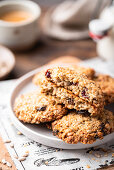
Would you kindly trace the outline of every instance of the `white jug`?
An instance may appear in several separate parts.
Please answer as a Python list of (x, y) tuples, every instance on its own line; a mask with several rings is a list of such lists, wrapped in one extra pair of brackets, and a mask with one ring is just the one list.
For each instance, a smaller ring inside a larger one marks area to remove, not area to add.
[(97, 41), (97, 45), (96, 47), (98, 55), (102, 57), (108, 61), (109, 61), (109, 60), (114, 62), (114, 6), (110, 6), (110, 7), (105, 8), (102, 12), (99, 18), (100, 19), (94, 20), (93, 20), (89, 23), (90, 35), (93, 39)]

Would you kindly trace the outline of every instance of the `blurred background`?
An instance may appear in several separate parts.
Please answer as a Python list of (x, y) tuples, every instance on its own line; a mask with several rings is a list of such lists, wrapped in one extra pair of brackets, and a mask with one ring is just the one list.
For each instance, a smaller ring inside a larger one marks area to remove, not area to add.
[[(38, 27), (40, 33), (38, 39), (35, 44), (31, 46), (25, 50), (16, 50), (9, 47), (12, 51), (15, 57), (15, 65), (13, 69), (9, 75), (1, 77), (1, 80), (6, 79), (14, 79), (19, 77), (30, 71), (51, 61), (61, 56), (73, 56), (81, 60), (91, 59), (99, 55), (100, 56), (96, 50), (96, 41), (97, 41), (107, 35), (107, 33), (112, 26), (113, 25), (107, 27), (107, 22), (101, 30), (101, 26), (105, 23), (99, 25), (94, 23), (91, 27), (92, 31), (90, 36), (89, 34), (89, 23), (94, 19), (98, 19), (104, 9), (109, 7), (113, 5), (113, 1), (101, 0), (102, 1), (96, 0), (94, 2), (94, 4), (92, 0), (73, 0), (69, 1), (59, 0), (34, 0), (34, 2), (40, 6), (41, 10), (41, 15), (39, 19), (38, 24), (34, 27)], [(22, 43), (26, 36), (26, 35), (21, 39)], [(1, 46), (2, 45), (8, 46), (3, 43), (0, 42)], [(1, 31), (1, 23), (0, 21), (0, 31)], [(18, 28), (15, 32), (18, 34)], [(31, 35), (33, 31), (31, 28)], [(5, 1), (0, 1), (1, 3)], [(7, 35), (5, 38), (7, 39)], [(1, 35), (3, 34), (0, 32)], [(93, 39), (89, 38), (92, 37)], [(17, 0), (20, 1), (22, 0)], [(100, 28), (100, 33), (99, 31)]]
[(49, 7), (53, 5), (56, 5), (64, 1), (68, 1), (66, 0), (42, 0), (44, 1), (40, 0), (32, 0), (42, 6), (47, 7), (45, 6)]

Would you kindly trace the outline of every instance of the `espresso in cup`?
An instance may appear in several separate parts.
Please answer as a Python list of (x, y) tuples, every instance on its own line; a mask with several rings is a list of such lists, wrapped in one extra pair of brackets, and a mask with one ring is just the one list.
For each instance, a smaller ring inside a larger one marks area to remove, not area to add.
[(2, 20), (8, 22), (22, 22), (23, 21), (32, 19), (33, 15), (28, 11), (24, 10), (16, 10), (14, 11), (13, 9), (12, 11), (8, 11), (1, 15), (0, 16), (0, 20)]
[(1, 44), (5, 45), (13, 50), (26, 50), (31, 48), (37, 41), (39, 38), (40, 34), (39, 17), (40, 19), (41, 10), (39, 6), (39, 5), (32, 1), (22, 0), (17, 1), (15, 0), (7, 0), (3, 1), (0, 1), (0, 44)]

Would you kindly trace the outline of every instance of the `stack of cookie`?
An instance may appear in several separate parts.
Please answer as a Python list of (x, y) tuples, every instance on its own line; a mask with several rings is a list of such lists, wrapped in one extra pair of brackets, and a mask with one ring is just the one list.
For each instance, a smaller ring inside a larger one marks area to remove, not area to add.
[[(40, 91), (39, 89), (35, 91), (21, 96), (17, 98), (15, 102), (14, 109), (15, 113), (19, 120), (29, 123), (51, 123), (46, 125), (52, 129), (54, 135), (66, 142), (70, 144), (75, 144), (81, 142), (84, 144), (89, 144), (93, 143), (97, 139), (102, 139), (106, 135), (114, 131), (114, 118), (113, 113), (109, 111), (104, 109), (104, 105), (108, 103), (114, 102), (114, 79), (109, 76), (103, 75), (95, 75), (95, 70), (88, 68), (76, 67), (76, 66), (71, 68), (63, 67), (59, 67), (51, 68), (47, 70), (44, 70), (34, 76), (33, 81), (34, 84), (40, 87)], [(109, 91), (109, 87), (113, 87), (110, 89)]]

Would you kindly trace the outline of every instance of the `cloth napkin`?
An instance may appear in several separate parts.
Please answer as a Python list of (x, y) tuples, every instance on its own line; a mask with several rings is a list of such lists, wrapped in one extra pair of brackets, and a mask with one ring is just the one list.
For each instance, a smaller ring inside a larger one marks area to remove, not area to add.
[[(10, 143), (5, 144), (18, 170), (64, 170), (62, 169), (69, 170), (94, 170), (112, 165), (114, 160), (112, 156), (112, 150), (114, 149), (114, 145), (113, 141), (111, 141), (106, 144), (93, 148), (78, 150), (63, 150), (46, 146), (27, 138), (26, 136), (17, 134), (18, 131), (12, 123), (9, 113), (9, 100), (10, 94), (12, 90), (15, 85), (15, 80), (9, 80), (11, 81), (6, 81), (0, 82), (0, 134), (2, 137), (4, 141), (10, 139), (14, 145), (14, 149), (10, 147)], [(104, 62), (99, 58), (95, 58), (81, 63), (81, 65), (85, 66), (96, 67), (100, 65), (99, 69), (96, 69), (101, 72), (106, 71), (103, 73), (110, 73), (106, 64), (106, 62)], [(16, 159), (15, 159), (14, 155), (16, 155), (20, 157), (25, 151), (29, 151), (29, 155), (26, 159), (25, 161), (20, 162)]]
[(52, 37), (63, 40), (77, 40), (81, 39), (88, 38), (88, 25), (89, 21), (93, 19), (98, 17), (101, 11), (107, 6), (111, 4), (111, 0), (93, 0), (95, 1), (89, 0), (68, 0), (70, 1), (65, 1), (57, 6), (58, 7), (51, 8), (46, 14), (43, 20), (43, 30), (45, 34)]

